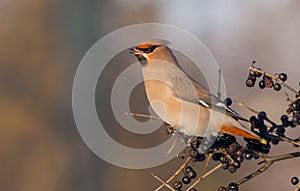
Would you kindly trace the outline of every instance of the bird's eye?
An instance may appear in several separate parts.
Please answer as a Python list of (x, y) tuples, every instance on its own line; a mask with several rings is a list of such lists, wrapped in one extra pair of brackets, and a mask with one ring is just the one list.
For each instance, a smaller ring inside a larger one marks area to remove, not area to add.
[(157, 46), (150, 46), (146, 52), (146, 53), (150, 53), (153, 52), (156, 47)]

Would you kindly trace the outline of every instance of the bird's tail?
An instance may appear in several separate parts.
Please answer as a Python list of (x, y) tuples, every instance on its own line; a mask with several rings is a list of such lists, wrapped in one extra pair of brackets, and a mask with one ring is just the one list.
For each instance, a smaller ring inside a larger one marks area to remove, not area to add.
[(251, 132), (244, 127), (240, 124), (243, 128), (235, 126), (222, 125), (220, 129), (220, 132), (233, 135), (241, 136), (247, 138), (258, 140), (262, 143), (265, 144), (267, 144), (267, 142), (266, 140)]

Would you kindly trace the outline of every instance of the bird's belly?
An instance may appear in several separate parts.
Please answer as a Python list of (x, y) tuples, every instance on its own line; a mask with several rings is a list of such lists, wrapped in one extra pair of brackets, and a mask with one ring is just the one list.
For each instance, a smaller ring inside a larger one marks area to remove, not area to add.
[(175, 128), (187, 135), (192, 136), (202, 136), (206, 133), (210, 116), (209, 110), (202, 107), (196, 104), (178, 99), (175, 94), (167, 83), (159, 81), (151, 80), (147, 80), (145, 83), (146, 91), (148, 99), (153, 109), (159, 117), (171, 125)]

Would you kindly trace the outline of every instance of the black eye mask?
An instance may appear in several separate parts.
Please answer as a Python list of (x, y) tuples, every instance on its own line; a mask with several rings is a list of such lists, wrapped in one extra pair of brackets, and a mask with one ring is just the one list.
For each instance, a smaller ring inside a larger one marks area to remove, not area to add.
[(156, 48), (159, 46), (150, 46), (147, 48), (140, 48), (136, 47), (136, 49), (140, 50), (147, 54), (153, 52), (155, 49)]

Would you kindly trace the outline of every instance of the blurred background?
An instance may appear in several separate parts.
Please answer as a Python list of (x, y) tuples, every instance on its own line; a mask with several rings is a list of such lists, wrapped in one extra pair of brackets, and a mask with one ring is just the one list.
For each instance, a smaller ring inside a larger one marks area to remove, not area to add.
[[(262, 91), (257, 87), (249, 89), (244, 85), (248, 72), (247, 68), (253, 60), (257, 61), (257, 66), (271, 73), (284, 72), (288, 74), (288, 84), (299, 89), (300, 63), (300, 0), (283, 0), (247, 1), (230, 0), (225, 2), (220, 0), (212, 1), (190, 1), (170, 0), (162, 1), (154, 0), (150, 1), (94, 0), (87, 1), (81, 0), (0, 0), (0, 6), (0, 125), (1, 129), (0, 140), (0, 190), (19, 191), (53, 191), (70, 190), (74, 191), (119, 190), (153, 190), (160, 185), (149, 173), (153, 172), (166, 180), (184, 161), (176, 159), (155, 168), (143, 170), (130, 170), (113, 166), (103, 161), (91, 152), (80, 137), (73, 119), (71, 102), (73, 78), (82, 57), (91, 46), (105, 35), (122, 27), (138, 23), (155, 22), (177, 26), (195, 35), (210, 49), (223, 71), (228, 96), (246, 103), (257, 110), (265, 110), (271, 118), (278, 122), (280, 115), (284, 113), (287, 104), (284, 95), (284, 91), (278, 92), (271, 90)], [(245, 191), (258, 190), (271, 190), (275, 191), (294, 190), (289, 180), (293, 175), (300, 176), (300, 159), (277, 163), (268, 171), (240, 188)], [(199, 190), (215, 190), (220, 186), (243, 177), (257, 167), (255, 161), (248, 164), (244, 163), (244, 168), (233, 174), (221, 171), (210, 176), (198, 186)], [(287, 143), (273, 148), (272, 154), (298, 150)], [(141, 144), (142, 139), (135, 136), (129, 140), (127, 136), (121, 136), (122, 142), (129, 145)], [(117, 59), (113, 62), (123, 62), (128, 64), (137, 61), (129, 55), (124, 59)], [(295, 137), (299, 136), (300, 132), (298, 128), (289, 130), (288, 136)], [(122, 135), (112, 122), (108, 126), (115, 135)], [(249, 112), (237, 107), (233, 107), (243, 115), (250, 116)]]

